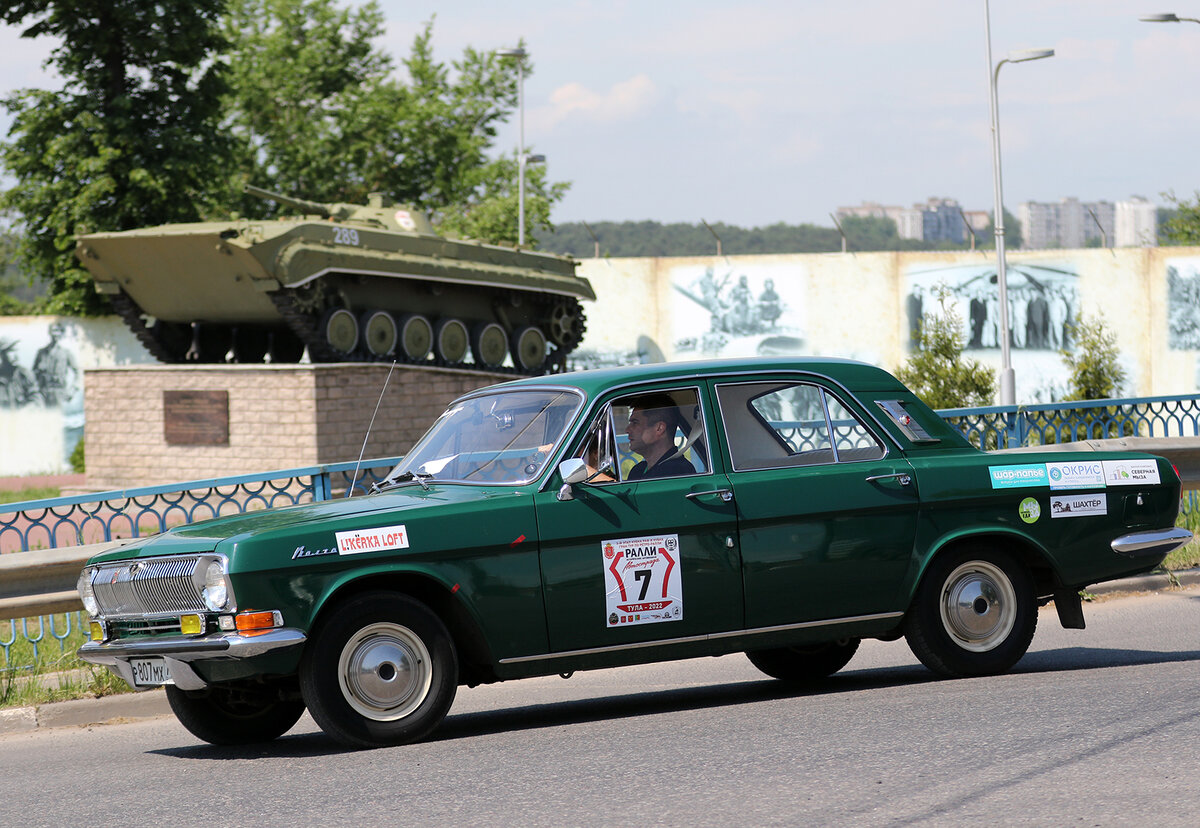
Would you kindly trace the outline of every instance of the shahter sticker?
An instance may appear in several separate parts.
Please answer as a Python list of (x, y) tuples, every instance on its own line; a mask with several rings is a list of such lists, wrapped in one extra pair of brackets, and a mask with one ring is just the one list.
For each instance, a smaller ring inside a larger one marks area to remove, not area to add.
[(601, 543), (606, 599), (606, 627), (612, 627), (683, 620), (682, 581), (677, 534), (608, 540)]

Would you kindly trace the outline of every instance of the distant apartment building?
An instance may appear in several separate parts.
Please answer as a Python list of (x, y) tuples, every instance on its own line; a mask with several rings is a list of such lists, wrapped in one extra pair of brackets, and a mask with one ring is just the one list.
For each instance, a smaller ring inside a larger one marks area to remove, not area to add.
[(1115, 222), (1114, 245), (1120, 247), (1144, 247), (1157, 246), (1158, 223), (1157, 218), (1157, 207), (1142, 196), (1133, 196), (1129, 200), (1118, 202), (1115, 209)]
[[(972, 211), (964, 213), (956, 200), (943, 198), (932, 198), (923, 204), (919, 203), (910, 208), (882, 205), (872, 202), (865, 202), (861, 205), (852, 207), (838, 207), (835, 212), (839, 219), (848, 216), (883, 218), (894, 220), (899, 238), (929, 241), (949, 241), (960, 244), (965, 242), (967, 233), (964, 218), (977, 232), (987, 226), (990, 216), (985, 211)], [(984, 219), (979, 223), (980, 215)]]
[(1025, 202), (1019, 206), (1018, 216), (1021, 223), (1024, 249), (1046, 249), (1055, 248), (1074, 249), (1086, 247), (1093, 243), (1106, 244), (1116, 247), (1153, 246), (1157, 245), (1157, 208), (1143, 197), (1136, 196), (1131, 199), (1114, 204), (1106, 201), (1084, 203), (1075, 198), (1066, 198), (1057, 203)]

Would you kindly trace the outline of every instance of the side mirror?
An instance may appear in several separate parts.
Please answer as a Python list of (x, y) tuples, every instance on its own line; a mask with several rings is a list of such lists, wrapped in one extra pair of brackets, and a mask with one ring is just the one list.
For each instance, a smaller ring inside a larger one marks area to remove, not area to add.
[(588, 470), (585, 462), (579, 458), (572, 458), (563, 461), (559, 464), (558, 471), (564, 482), (557, 495), (558, 501), (568, 501), (573, 499), (573, 484), (582, 483), (588, 479)]
[(588, 470), (585, 462), (580, 458), (571, 458), (562, 461), (559, 465), (558, 470), (565, 483), (570, 484), (580, 483), (586, 481), (588, 477)]

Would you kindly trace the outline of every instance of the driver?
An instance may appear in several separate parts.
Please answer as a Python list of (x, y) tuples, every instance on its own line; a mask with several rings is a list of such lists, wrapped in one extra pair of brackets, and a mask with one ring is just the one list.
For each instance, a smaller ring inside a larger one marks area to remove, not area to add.
[(643, 460), (632, 468), (627, 478), (631, 481), (649, 478), (670, 477), (695, 474), (695, 469), (690, 461), (676, 454), (675, 432), (686, 422), (672, 399), (665, 394), (652, 394), (634, 400), (626, 430), (631, 450), (642, 456)]

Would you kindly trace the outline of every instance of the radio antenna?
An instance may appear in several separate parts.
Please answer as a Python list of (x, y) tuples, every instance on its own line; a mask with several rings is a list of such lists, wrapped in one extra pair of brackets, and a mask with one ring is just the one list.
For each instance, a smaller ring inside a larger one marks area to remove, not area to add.
[(358, 460), (355, 467), (354, 473), (347, 487), (346, 498), (350, 497), (356, 482), (367, 444), (377, 414), (383, 399), (391, 376), (397, 363), (394, 359), (387, 374), (373, 413), (371, 417)]

